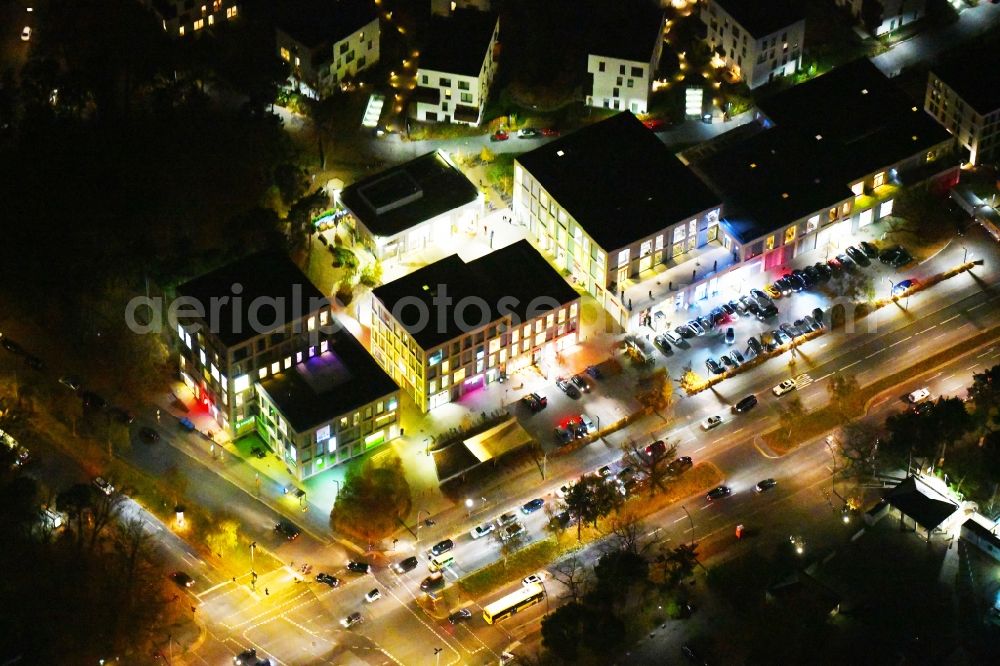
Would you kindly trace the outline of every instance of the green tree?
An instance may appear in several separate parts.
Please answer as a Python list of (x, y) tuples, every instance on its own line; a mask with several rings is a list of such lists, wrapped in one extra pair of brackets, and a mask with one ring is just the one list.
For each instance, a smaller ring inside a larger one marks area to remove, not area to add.
[(374, 262), (368, 263), (361, 272), (359, 281), (366, 286), (374, 288), (382, 283), (383, 275), (383, 270), (381, 262), (377, 258)]
[(234, 519), (228, 518), (220, 521), (206, 537), (206, 544), (212, 552), (221, 557), (236, 551), (239, 545), (239, 523)]
[(557, 657), (565, 661), (572, 661), (577, 658), (585, 629), (585, 624), (589, 611), (583, 604), (576, 602), (571, 602), (560, 607), (542, 619), (541, 627), (542, 643), (545, 648)]
[(333, 530), (363, 539), (370, 544), (389, 536), (397, 529), (412, 508), (411, 490), (405, 476), (401, 460), (393, 453), (376, 462), (369, 458), (358, 468), (350, 470), (331, 512), (330, 525)]
[(314, 232), (313, 219), (314, 215), (329, 204), (329, 198), (322, 188), (301, 197), (290, 206), (287, 217), (289, 249), (294, 252), (309, 248), (309, 240)]
[(836, 372), (829, 379), (827, 390), (830, 402), (842, 419), (846, 419), (857, 413), (860, 408), (859, 399), (859, 387), (856, 376), (848, 373)]
[(683, 581), (692, 576), (695, 568), (698, 564), (697, 549), (697, 544), (682, 544), (662, 554), (656, 561), (653, 566), (652, 578), (660, 582), (669, 589), (675, 588)]
[(842, 426), (837, 448), (842, 461), (842, 468), (845, 474), (857, 477), (865, 477), (874, 473), (879, 442), (878, 429), (864, 420), (854, 420), (846, 423)]
[(619, 597), (628, 596), (633, 585), (647, 579), (649, 571), (649, 564), (644, 557), (636, 553), (625, 550), (615, 550), (602, 555), (595, 567), (595, 573), (599, 585), (605, 586)]
[(1000, 365), (989, 368), (981, 373), (974, 373), (972, 383), (968, 389), (968, 396), (974, 405), (976, 419), (982, 429), (992, 429), (992, 422), (995, 414), (1000, 406)]
[(669, 419), (663, 414), (673, 405), (673, 386), (665, 368), (658, 368), (648, 375), (638, 380), (636, 399), (645, 409), (660, 416), (665, 422)]
[(582, 540), (582, 524), (589, 523), (596, 527), (597, 521), (602, 517), (608, 514), (615, 506), (617, 490), (613, 488), (600, 477), (596, 475), (585, 475), (569, 487), (564, 499), (567, 509), (572, 517), (576, 520), (578, 531), (578, 540)]

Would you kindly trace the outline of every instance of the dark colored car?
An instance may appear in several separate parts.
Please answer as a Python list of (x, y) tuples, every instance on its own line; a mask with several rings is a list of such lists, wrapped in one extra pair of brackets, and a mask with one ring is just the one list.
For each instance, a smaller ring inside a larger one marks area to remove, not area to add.
[(562, 445), (568, 444), (573, 438), (573, 433), (568, 429), (561, 427), (556, 427), (554, 430), (554, 440), (558, 443)]
[(275, 524), (274, 530), (286, 539), (290, 541), (298, 538), (301, 532), (299, 528), (290, 522), (282, 520)]
[(572, 376), (571, 381), (573, 385), (577, 387), (580, 391), (585, 392), (589, 392), (591, 388), (590, 384), (586, 380), (581, 374), (577, 374)]
[(439, 542), (432, 547), (431, 550), (432, 555), (437, 556), (449, 551), (454, 548), (454, 542), (450, 539), (446, 539)]
[(570, 522), (571, 519), (568, 511), (563, 511), (553, 516), (552, 521), (553, 522), (563, 527), (567, 526)]
[(708, 663), (689, 645), (684, 645), (681, 649), (683, 655), (690, 661), (694, 663), (700, 664), (704, 664)]
[(112, 407), (110, 411), (112, 417), (120, 423), (125, 425), (129, 425), (134, 422), (134, 416), (128, 411), (120, 407)]
[(913, 258), (906, 250), (899, 246), (895, 246), (879, 252), (879, 260), (883, 263), (889, 265), (895, 268), (899, 268), (912, 262)]
[(0, 345), (9, 352), (20, 355), (25, 353), (23, 348), (17, 343), (9, 338), (5, 337), (0, 340)]
[(439, 572), (428, 576), (421, 581), (420, 586), (421, 591), (432, 592), (442, 589), (445, 585), (446, 581), (442, 573)]
[(410, 556), (393, 565), (393, 568), (399, 573), (404, 573), (414, 570), (418, 565), (418, 559), (414, 556)]
[(925, 401), (910, 405), (910, 411), (918, 415), (923, 415), (930, 411), (933, 407), (934, 403), (929, 401)]
[(784, 276), (789, 282), (793, 291), (800, 292), (804, 290), (807, 286), (801, 275), (798, 272), (794, 272)]
[(822, 309), (817, 307), (818, 308), (814, 308), (811, 314), (812, 317), (822, 324), (824, 321), (824, 313)]
[(820, 330), (824, 327), (821, 322), (810, 315), (806, 315), (803, 320), (810, 331), (816, 331)]
[(675, 332), (683, 339), (689, 339), (695, 337), (696, 335), (695, 331), (690, 327), (685, 324), (679, 326), (675, 328)]
[(346, 568), (350, 571), (356, 573), (367, 574), (370, 570), (370, 564), (366, 562), (356, 561), (348, 561)]
[(710, 318), (705, 316), (701, 316), (696, 319), (698, 323), (706, 333), (714, 329), (716, 325), (714, 321)]
[(667, 468), (667, 472), (672, 475), (678, 475), (691, 468), (693, 464), (691, 457), (687, 456), (683, 456), (677, 458), (670, 463)]
[(756, 492), (761, 493), (774, 488), (777, 484), (776, 480), (772, 478), (768, 478), (756, 483), (755, 488)]
[(814, 266), (808, 266), (802, 271), (809, 287), (813, 286), (823, 281), (823, 278), (819, 270)]
[(532, 393), (521, 399), (529, 408), (533, 412), (537, 413), (547, 406), (547, 398), (536, 393)]
[(571, 398), (576, 399), (580, 398), (580, 391), (572, 384), (561, 377), (556, 379), (556, 386)]
[(666, 443), (662, 440), (657, 440), (645, 447), (645, 452), (648, 457), (652, 459), (657, 459), (664, 455), (666, 451)]
[(340, 621), (343, 627), (347, 628), (352, 626), (363, 622), (363, 618), (360, 612), (354, 612), (349, 615)]
[(720, 357), (723, 365), (727, 368), (735, 369), (738, 365), (735, 359), (731, 358), (729, 354), (725, 354)]
[(733, 493), (730, 487), (724, 485), (720, 485), (708, 492), (705, 498), (711, 501), (728, 497)]
[(467, 609), (461, 609), (454, 612), (448, 617), (448, 621), (453, 625), (470, 620), (473, 614)]
[(670, 344), (664, 334), (658, 334), (654, 339), (654, 344), (665, 354), (672, 354), (672, 349)]
[(838, 261), (843, 269), (848, 270), (852, 269), (856, 267), (856, 263), (845, 253), (841, 253), (836, 256), (837, 261)]
[(755, 395), (749, 395), (739, 401), (732, 409), (736, 413), (746, 413), (755, 407), (758, 401)]
[(194, 583), (194, 579), (186, 573), (181, 571), (177, 571), (170, 574), (170, 579), (181, 588), (190, 588)]
[(734, 363), (737, 367), (745, 363), (745, 358), (742, 353), (734, 349), (727, 355)]
[(833, 270), (827, 263), (817, 262), (813, 267), (819, 276), (819, 282), (827, 282), (833, 276)]
[(851, 246), (846, 249), (846, 252), (858, 265), (866, 267), (870, 265), (870, 260), (863, 251), (856, 247)]
[(600, 380), (602, 378), (602, 374), (600, 370), (597, 366), (591, 365), (585, 369), (586, 374), (596, 380)]
[(786, 344), (791, 341), (791, 337), (784, 329), (779, 328), (770, 332), (772, 337), (778, 345)]
[(764, 350), (762, 345), (760, 341), (755, 337), (748, 338), (748, 349), (754, 353), (752, 354), (758, 355), (762, 354)]
[(723, 303), (720, 307), (727, 315), (732, 316), (738, 316), (738, 310), (736, 301), (731, 301), (727, 303)]
[(721, 374), (725, 372), (725, 370), (721, 364), (715, 359), (710, 357), (706, 361), (706, 366), (709, 371), (713, 374)]
[(332, 588), (337, 588), (340, 584), (340, 580), (333, 576), (329, 574), (320, 572), (316, 575), (315, 580), (320, 583), (325, 584)]
[(868, 258), (877, 258), (879, 253), (877, 248), (871, 243), (867, 241), (862, 241), (858, 244), (860, 248)]
[(761, 310), (759, 303), (755, 299), (748, 296), (741, 296), (739, 301), (750, 314), (757, 315)]
[(85, 408), (92, 409), (101, 410), (105, 409), (108, 405), (107, 401), (100, 395), (94, 392), (85, 390), (79, 394)]
[(544, 499), (540, 498), (536, 498), (529, 501), (522, 505), (521, 510), (522, 514), (528, 515), (537, 511), (543, 507), (544, 503)]
[(148, 444), (157, 443), (160, 439), (159, 432), (150, 427), (142, 427), (139, 431), (139, 438), (144, 442)]
[(759, 313), (757, 315), (757, 319), (762, 320), (768, 319), (778, 315), (778, 309), (773, 303), (769, 303), (761, 308)]

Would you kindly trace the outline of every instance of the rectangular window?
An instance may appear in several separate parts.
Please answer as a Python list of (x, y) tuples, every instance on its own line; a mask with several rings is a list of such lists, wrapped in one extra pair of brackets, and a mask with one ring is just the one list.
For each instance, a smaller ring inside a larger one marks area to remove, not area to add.
[(786, 229), (785, 234), (785, 244), (793, 243), (796, 238), (797, 230), (797, 226), (791, 226)]
[(771, 234), (766, 240), (765, 247), (766, 245), (766, 250), (773, 250), (775, 245), (775, 236)]
[(884, 184), (885, 173), (881, 172), (876, 174), (873, 178), (873, 187), (878, 188)]
[(473, 101), (473, 97), (471, 93), (464, 93), (464, 92), (460, 94), (462, 104), (471, 104)]
[(815, 215), (808, 219), (806, 227), (806, 233), (813, 231), (818, 227), (819, 221), (819, 216)]
[(644, 76), (643, 75), (643, 69), (640, 67), (632, 67), (631, 70), (631, 76), (636, 78)]
[(619, 252), (618, 261), (618, 267), (627, 266), (629, 262), (630, 258), (630, 250), (627, 248)]
[(440, 78), (439, 79), (439, 86), (446, 88), (450, 88), (452, 84), (451, 79), (442, 77)]
[(680, 225), (674, 228), (673, 235), (673, 242), (676, 243), (682, 242), (685, 237), (685, 229), (684, 225)]

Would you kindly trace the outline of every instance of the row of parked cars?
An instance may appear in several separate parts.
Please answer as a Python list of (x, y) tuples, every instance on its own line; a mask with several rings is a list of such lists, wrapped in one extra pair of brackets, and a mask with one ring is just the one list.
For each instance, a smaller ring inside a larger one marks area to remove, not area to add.
[(765, 291), (772, 299), (809, 289), (827, 282), (835, 275), (847, 270), (852, 270), (859, 266), (864, 267), (870, 266), (872, 260), (877, 258), (881, 263), (897, 268), (907, 265), (913, 261), (912, 257), (902, 246), (894, 246), (880, 251), (871, 243), (862, 240), (857, 246), (850, 246), (843, 252), (824, 262), (817, 262), (813, 265), (791, 271), (765, 287)]

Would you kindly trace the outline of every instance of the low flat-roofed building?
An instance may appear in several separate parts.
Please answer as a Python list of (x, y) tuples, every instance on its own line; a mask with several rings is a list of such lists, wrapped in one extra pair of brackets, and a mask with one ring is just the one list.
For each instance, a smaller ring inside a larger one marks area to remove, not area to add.
[(380, 57), (380, 26), (377, 12), (370, 0), (295, 0), (289, 3), (281, 3), (276, 21), (275, 37), (278, 55), (290, 65), (290, 80), (300, 92), (314, 99), (319, 99), (330, 95), (345, 80), (376, 64)]
[(647, 114), (653, 81), (662, 54), (664, 17), (661, 9), (648, 5), (644, 8), (640, 6), (621, 6), (620, 11), (610, 13), (601, 29), (588, 41), (587, 71), (590, 76), (590, 86), (586, 94), (585, 104), (594, 107), (630, 111), (637, 114)]
[(496, 56), (498, 50), (499, 20), (496, 14), (469, 8), (457, 8), (447, 16), (433, 15), (420, 52), (417, 77), (418, 88), (414, 91), (415, 116), (418, 121), (479, 125), (497, 67)]
[[(754, 269), (771, 269), (801, 252), (836, 244), (838, 239), (890, 214), (900, 187), (928, 183), (945, 188), (957, 181), (958, 167), (952, 139), (865, 58), (761, 101), (759, 121), (768, 129), (728, 146), (691, 166), (726, 200), (723, 225), (729, 245), (736, 247), (741, 261), (756, 260)], [(820, 112), (829, 105), (836, 105), (836, 112)]]
[(253, 384), (323, 351), (328, 343), (322, 329), (332, 322), (329, 302), (292, 261), (283, 253), (267, 251), (250, 255), (180, 285), (176, 292), (201, 309), (201, 315), (183, 316), (177, 324), (180, 375), (197, 399), (227, 432), (235, 436), (252, 431), (257, 413), (256, 395)]
[(743, 79), (751, 89), (767, 83), (779, 77), (792, 75), (800, 70), (805, 37), (805, 19), (801, 7), (791, 0), (707, 0), (701, 12), (701, 17), (707, 28), (707, 42), (736, 77)]
[(460, 398), (465, 394), (527, 365), (539, 365), (546, 372), (556, 353), (578, 343), (580, 295), (547, 263), (527, 241), (522, 240), (467, 263), (454, 254), (373, 290), (371, 352), (377, 363), (411, 396), (423, 412)]
[(628, 315), (627, 302), (623, 302), (623, 293), (629, 284), (640, 281), (660, 264), (672, 265), (686, 262), (688, 253), (718, 241), (721, 200), (630, 112), (622, 112), (515, 158), (513, 208), (514, 219), (528, 230), (530, 239), (559, 271), (565, 271), (624, 325)]
[(399, 388), (373, 360), (361, 344), (346, 331), (340, 329), (327, 338), (326, 350), (261, 381), (256, 387), (260, 409), (256, 424), (259, 434), (299, 480), (306, 478), (360, 455), (399, 436)]
[(1000, 159), (1000, 55), (994, 47), (966, 50), (943, 63), (934, 65), (929, 74), (924, 109), (951, 133), (968, 153), (968, 162), (973, 165)]
[(347, 187), (340, 193), (339, 201), (352, 215), (363, 240), (380, 260), (391, 260), (434, 243), (446, 245), (453, 234), (475, 228), (484, 212), (484, 199), (474, 184), (440, 152), (433, 152), (366, 178)]

